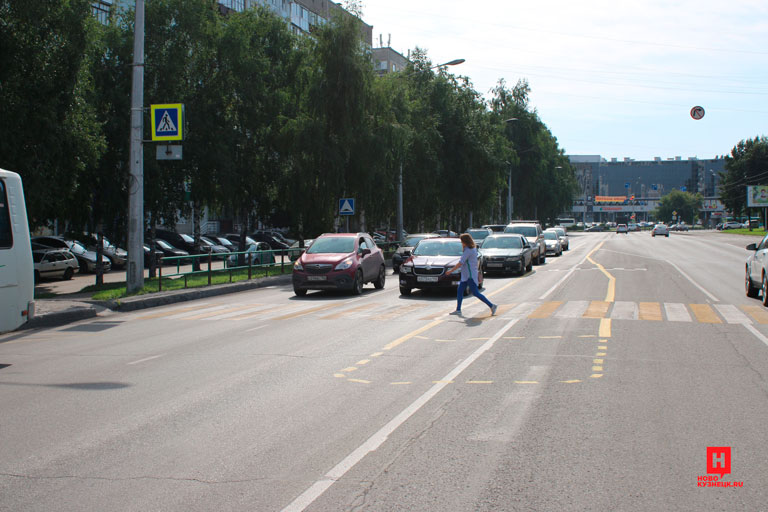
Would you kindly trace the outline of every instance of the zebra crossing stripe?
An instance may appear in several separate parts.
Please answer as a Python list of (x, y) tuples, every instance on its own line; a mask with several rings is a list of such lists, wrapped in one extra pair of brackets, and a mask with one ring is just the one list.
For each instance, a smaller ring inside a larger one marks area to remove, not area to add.
[(659, 302), (640, 302), (639, 305), (639, 317), (641, 320), (660, 321), (662, 320), (661, 308)]
[(666, 303), (664, 304), (666, 316), (668, 321), (673, 321), (692, 322), (692, 319), (686, 308), (684, 304), (680, 303)]
[(752, 322), (746, 315), (737, 309), (735, 305), (722, 304), (715, 305), (715, 307), (728, 324), (751, 324)]
[(617, 301), (614, 305), (611, 315), (611, 319), (625, 319), (634, 320), (638, 319), (638, 307), (635, 302)]
[(707, 304), (690, 304), (690, 307), (696, 317), (698, 322), (703, 323), (723, 323), (711, 307)]
[(583, 316), (586, 310), (589, 305), (589, 301), (583, 300), (585, 301), (570, 301), (565, 304), (555, 315), (555, 317), (562, 318), (579, 318)]
[(584, 318), (604, 318), (606, 314), (611, 303), (606, 301), (591, 301), (591, 302), (587, 310), (583, 315)]
[(528, 318), (537, 319), (549, 318), (557, 309), (562, 303), (558, 301), (549, 301), (551, 302), (546, 302), (530, 314), (529, 313)]
[(754, 320), (760, 324), (768, 324), (768, 311), (763, 306), (751, 305), (745, 305), (741, 308), (750, 315)]

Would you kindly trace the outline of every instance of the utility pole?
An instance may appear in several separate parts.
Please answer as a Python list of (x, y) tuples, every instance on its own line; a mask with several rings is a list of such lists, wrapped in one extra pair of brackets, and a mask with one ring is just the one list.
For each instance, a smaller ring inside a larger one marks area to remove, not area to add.
[(142, 142), (143, 134), (143, 112), (144, 50), (144, 0), (136, 0), (132, 84), (131, 111), (130, 166), (129, 197), (128, 257), (126, 281), (128, 294), (140, 290), (144, 286), (143, 257), (143, 148)]
[(397, 199), (398, 197), (397, 206), (397, 225), (396, 232), (397, 242), (401, 242), (403, 239), (403, 228), (404, 230), (403, 221), (403, 164), (401, 159), (398, 180)]

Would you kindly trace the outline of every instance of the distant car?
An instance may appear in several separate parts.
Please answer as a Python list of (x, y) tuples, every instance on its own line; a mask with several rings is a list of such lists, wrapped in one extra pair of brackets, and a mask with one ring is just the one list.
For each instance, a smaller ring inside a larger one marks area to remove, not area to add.
[(745, 287), (746, 295), (751, 298), (757, 298), (762, 290), (762, 301), (765, 306), (768, 306), (768, 234), (758, 243), (753, 243), (746, 246), (747, 251), (752, 251), (746, 262), (745, 281)]
[(482, 268), (484, 272), (515, 272), (519, 275), (523, 275), (527, 271), (531, 271), (533, 264), (532, 248), (524, 236), (517, 234), (500, 234), (496, 233), (486, 238), (479, 250), (482, 255), (483, 264)]
[(300, 241), (294, 242), (289, 248), (289, 256), (291, 261), (294, 261), (300, 257), (303, 253), (312, 243), (315, 239), (305, 239), (303, 248), (300, 247)]
[(741, 229), (743, 228), (743, 224), (739, 222), (735, 221), (728, 221), (719, 225), (718, 224), (718, 229), (722, 230), (737, 229)]
[[(436, 238), (426, 238), (422, 240), (415, 246), (411, 255), (400, 267), (399, 278), (400, 294), (409, 296), (414, 288), (423, 289), (457, 289), (461, 278), (459, 270), (446, 275), (446, 272), (458, 263), (463, 251), (463, 247), (460, 239), (449, 237), (440, 237)], [(483, 283), (483, 276), (481, 271), (477, 283), (481, 289)], [(479, 269), (483, 268), (481, 255), (478, 264)]]
[(618, 224), (616, 228), (616, 232), (617, 234), (621, 233), (628, 234), (629, 230), (628, 226), (625, 224)]
[(680, 223), (670, 226), (670, 230), (673, 231), (683, 231), (687, 232), (689, 230), (689, 226), (687, 224), (683, 223)]
[(639, 229), (638, 224), (634, 223), (630, 223), (627, 225), (628, 231), (639, 231)]
[(472, 237), (476, 244), (480, 245), (485, 238), (493, 233), (492, 229), (486, 228), (469, 228), (465, 231)]
[[(73, 240), (67, 240), (61, 237), (55, 236), (40, 236), (32, 239), (32, 242), (52, 248), (63, 249), (67, 249), (73, 253), (77, 260), (79, 265), (79, 270), (81, 273), (90, 272), (95, 272), (97, 264), (97, 256), (94, 251), (90, 251), (80, 242)], [(107, 256), (102, 255), (102, 272), (108, 272), (111, 268), (111, 262)]]
[(561, 256), (563, 251), (562, 245), (559, 238), (558, 233), (552, 229), (548, 229), (543, 232), (547, 255), (551, 254), (557, 257)]
[(497, 233), (503, 233), (507, 225), (505, 224), (490, 224), (481, 226), (482, 228), (486, 228), (491, 230), (492, 232)]
[(566, 228), (558, 226), (553, 228), (558, 234), (562, 247), (564, 251), (569, 251), (569, 238), (567, 234)]
[(598, 225), (592, 225), (590, 226), (585, 228), (584, 231), (587, 232), (602, 232), (603, 230), (602, 226)]
[(154, 252), (155, 262), (156, 267), (161, 265), (161, 258), (165, 255), (160, 249), (151, 250), (149, 245), (143, 243), (144, 261), (144, 267), (149, 268), (151, 264), (152, 253)]
[(203, 246), (203, 251), (212, 255), (216, 259), (220, 259), (224, 260), (231, 253), (230, 249), (225, 246), (221, 244), (216, 240), (214, 240), (206, 236), (201, 236), (200, 239)]
[[(126, 250), (112, 244), (107, 237), (102, 237), (103, 242), (103, 246), (102, 250), (104, 255), (110, 259), (113, 268), (124, 268), (127, 262), (128, 255)], [(96, 252), (98, 244), (98, 234), (89, 234), (91, 235), (86, 235), (85, 244), (89, 250)]]
[(39, 282), (42, 278), (61, 278), (65, 280), (71, 279), (75, 272), (79, 270), (79, 265), (77, 259), (69, 250), (61, 249), (46, 249), (32, 251), (34, 266), (34, 276), (35, 282)]
[[(240, 234), (234, 233), (229, 233), (224, 235), (224, 237), (231, 241), (234, 245), (236, 249), (236, 252), (239, 251), (240, 243)], [(248, 246), (258, 244), (255, 240), (250, 237), (246, 235), (245, 238), (245, 246), (244, 250), (248, 248)]]
[(249, 245), (244, 254), (233, 254), (228, 257), (227, 261), (229, 266), (234, 266), (238, 264), (238, 258), (242, 255), (244, 265), (258, 265), (271, 264), (275, 263), (275, 257), (269, 245), (265, 242), (259, 242), (255, 245)]
[(376, 246), (368, 233), (328, 233), (316, 238), (312, 244), (294, 263), (292, 278), (294, 291), (297, 296), (304, 296), (309, 289), (330, 290), (349, 290), (356, 295), (361, 295), (364, 283), (373, 282), (376, 289), (384, 288), (386, 277), (385, 264), (382, 250)]
[[(164, 257), (184, 257), (189, 256), (188, 251), (177, 248), (167, 241), (160, 239), (155, 239), (155, 250), (161, 251)], [(190, 258), (183, 258), (185, 259), (170, 260), (165, 263), (174, 265), (187, 263)], [(157, 264), (161, 264), (160, 260)]]
[(459, 237), (459, 234), (453, 231), (449, 230), (436, 230), (431, 233), (439, 235), (441, 237)]
[(437, 238), (439, 235), (432, 233), (419, 233), (417, 234), (412, 234), (408, 235), (392, 256), (392, 264), (394, 273), (398, 273), (403, 262), (409, 258), (413, 249), (422, 239), (429, 238)]
[(525, 236), (529, 243), (532, 247), (534, 256), (534, 262), (537, 266), (546, 262), (546, 245), (541, 226), (538, 221), (513, 221), (505, 227), (504, 233), (516, 233)]
[[(156, 229), (155, 234), (156, 238), (166, 241), (174, 247), (185, 251), (189, 254), (196, 254), (199, 252), (195, 247), (194, 239), (191, 235), (177, 233), (173, 231), (165, 229)], [(146, 239), (150, 239), (151, 237), (147, 235)]]
[(664, 236), (669, 237), (669, 231), (668, 227), (664, 224), (659, 223), (661, 224), (656, 224), (652, 230), (652, 236), (654, 237), (658, 235), (660, 236)]

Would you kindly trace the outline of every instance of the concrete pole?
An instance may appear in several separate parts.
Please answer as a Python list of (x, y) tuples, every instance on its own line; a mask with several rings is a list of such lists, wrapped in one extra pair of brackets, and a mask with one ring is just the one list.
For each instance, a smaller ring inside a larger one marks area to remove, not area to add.
[(397, 240), (395, 240), (399, 242), (403, 240), (403, 228), (404, 230), (403, 221), (403, 165), (401, 160), (398, 181), (397, 204), (397, 233), (396, 231)]
[(128, 252), (127, 273), (126, 277), (127, 289), (129, 293), (140, 290), (144, 285), (143, 262), (143, 147), (142, 143), (143, 133), (143, 91), (144, 59), (144, 0), (136, 0), (132, 84), (131, 117), (129, 203)]
[(509, 223), (511, 221), (512, 213), (512, 192), (511, 188), (512, 168), (510, 164), (508, 179), (508, 186), (507, 205), (507, 209), (505, 223)]

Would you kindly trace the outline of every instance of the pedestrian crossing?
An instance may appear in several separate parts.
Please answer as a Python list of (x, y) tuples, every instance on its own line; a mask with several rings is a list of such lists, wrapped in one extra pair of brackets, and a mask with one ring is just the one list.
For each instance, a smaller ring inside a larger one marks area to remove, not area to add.
[[(236, 322), (252, 320), (280, 322), (308, 318), (322, 321), (364, 319), (376, 321), (406, 321), (433, 320), (443, 317), (452, 309), (453, 303), (408, 303), (401, 306), (373, 301), (345, 301), (345, 302), (270, 304), (237, 304), (205, 303), (192, 306), (167, 307), (150, 313), (135, 313), (138, 320), (191, 321), (217, 321)], [(553, 319), (601, 319), (658, 322), (717, 324), (768, 324), (768, 309), (755, 305), (714, 304), (702, 303), (608, 301), (594, 300), (573, 300), (569, 301), (530, 301), (500, 304), (497, 318), (525, 318), (534, 320)], [(481, 303), (467, 305), (464, 312), (465, 317), (490, 318), (487, 309)]]

